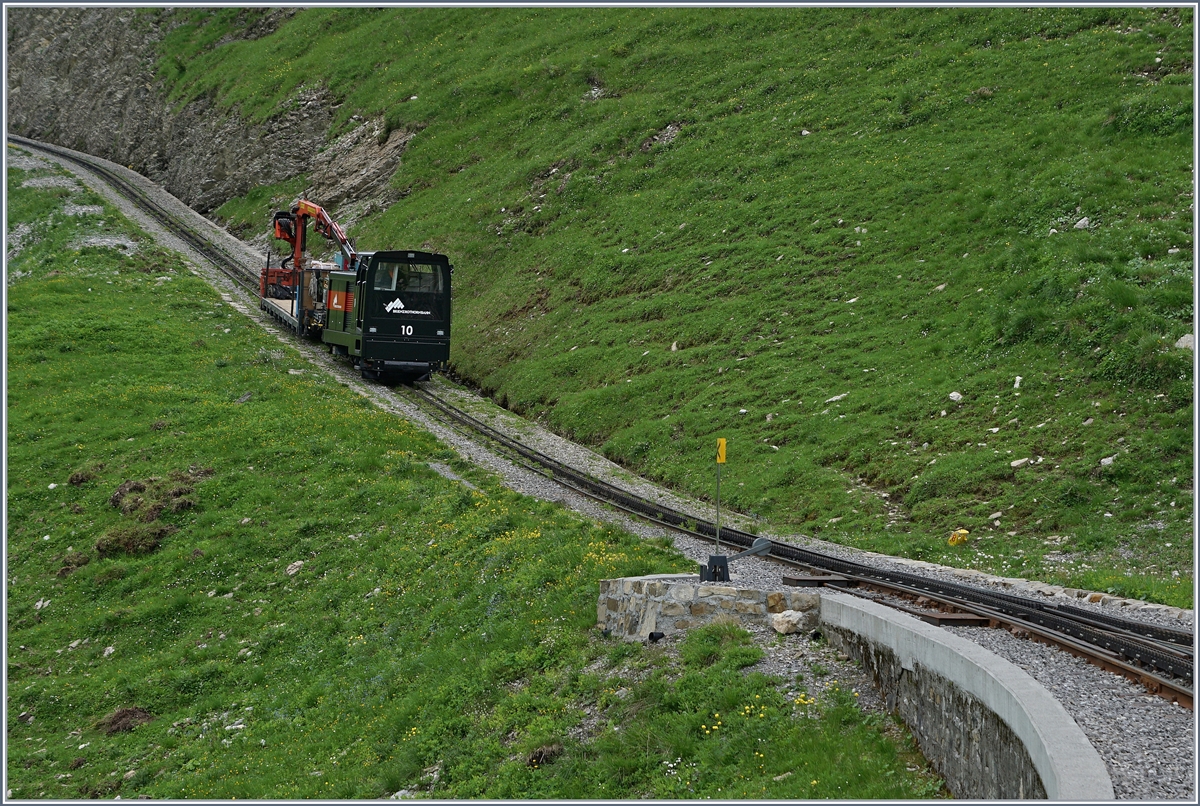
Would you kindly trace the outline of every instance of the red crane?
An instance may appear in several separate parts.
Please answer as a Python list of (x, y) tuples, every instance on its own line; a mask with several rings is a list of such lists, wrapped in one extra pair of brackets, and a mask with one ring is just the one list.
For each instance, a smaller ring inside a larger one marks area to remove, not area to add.
[(334, 221), (323, 208), (305, 199), (299, 199), (289, 212), (277, 212), (273, 220), (275, 237), (289, 242), (292, 246), (292, 266), (297, 269), (303, 269), (304, 253), (308, 220), (313, 218), (315, 231), (329, 240), (335, 241), (338, 245), (345, 262), (345, 268), (350, 269), (357, 253), (341, 225)]
[[(306, 255), (306, 239), (309, 220), (313, 220), (315, 232), (338, 244), (340, 253), (339, 270), (354, 271), (358, 255), (343, 227), (331, 218), (325, 209), (305, 199), (299, 199), (289, 211), (276, 212), (272, 220), (274, 236), (289, 243), (292, 247), (290, 255), (282, 259), (278, 268), (271, 268), (269, 251), (266, 264), (260, 274), (260, 296), (265, 299), (295, 300), (292, 315), (296, 316), (299, 332), (307, 332), (315, 326), (319, 329), (323, 321), (316, 308), (324, 308), (325, 275), (334, 267), (328, 264), (320, 264), (310, 267)], [(300, 286), (311, 280), (311, 287), (305, 291)]]

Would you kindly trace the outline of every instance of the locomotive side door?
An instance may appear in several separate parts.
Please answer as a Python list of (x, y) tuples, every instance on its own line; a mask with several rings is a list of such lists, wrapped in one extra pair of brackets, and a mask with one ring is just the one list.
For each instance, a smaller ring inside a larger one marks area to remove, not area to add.
[(358, 338), (355, 331), (356, 303), (356, 276), (353, 272), (331, 271), (328, 276), (328, 289), (326, 293), (327, 319), (321, 335), (323, 341), (333, 346), (334, 352), (342, 355), (359, 354), (355, 343)]
[(360, 256), (357, 267), (356, 276), (356, 292), (354, 300), (355, 328), (357, 337), (355, 354), (361, 354), (361, 338), (363, 330), (364, 313), (368, 299), (368, 291), (367, 287), (368, 273), (367, 268), (368, 260)]

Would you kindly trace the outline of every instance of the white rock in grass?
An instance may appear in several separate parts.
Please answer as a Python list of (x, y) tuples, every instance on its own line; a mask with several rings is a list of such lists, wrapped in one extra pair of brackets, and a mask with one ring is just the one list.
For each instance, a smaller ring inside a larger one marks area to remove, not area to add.
[(1074, 226), (1075, 229), (1086, 229), (1089, 227), (1090, 223), (1089, 219), (1086, 216), (1077, 222)]
[(1100, 460), (1100, 464), (1103, 466), (1109, 466), (1113, 464), (1115, 459), (1117, 455), (1112, 455), (1114, 456), (1105, 457)]
[(678, 345), (677, 341), (673, 342), (670, 348), (670, 352), (674, 352), (678, 351)]
[(1090, 425), (1094, 422), (1094, 418), (1089, 418), (1082, 423), (1082, 425), (1086, 426)]
[(299, 560), (289, 564), (286, 569), (287, 576), (295, 576), (302, 568), (305, 561)]
[(988, 516), (988, 520), (992, 521), (997, 520), (1001, 518), (1003, 513), (999, 511)]
[(1193, 334), (1186, 334), (1175, 342), (1175, 348), (1184, 349), (1195, 350), (1195, 339)]
[(44, 599), (40, 599), (34, 604), (35, 610), (40, 610), (45, 608), (50, 604), (50, 600)]
[(1023, 377), (1018, 375), (1015, 378), (1013, 389), (1019, 389)]
[(945, 290), (948, 284), (944, 283), (935, 287), (935, 291), (940, 291), (938, 292)]
[(956, 403), (962, 401), (963, 397), (960, 393), (956, 392), (949, 393), (949, 398)]
[(826, 400), (825, 403), (835, 402), (844, 399), (849, 393), (844, 393), (839, 395), (832, 397)]
[(1010, 462), (1010, 466), (1014, 468), (1018, 468), (1022, 467), (1030, 462), (1030, 458), (1027, 457)]
[(103, 657), (108, 657), (112, 655), (115, 651), (115, 646), (109, 646), (105, 648), (103, 653)]

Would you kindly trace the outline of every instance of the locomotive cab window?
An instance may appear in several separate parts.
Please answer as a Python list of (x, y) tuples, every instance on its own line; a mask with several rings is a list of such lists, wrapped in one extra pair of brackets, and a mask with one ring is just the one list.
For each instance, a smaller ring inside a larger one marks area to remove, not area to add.
[(374, 289), (384, 291), (396, 291), (414, 293), (442, 293), (442, 273), (440, 267), (422, 264), (413, 264), (381, 261), (377, 264)]
[(444, 267), (436, 265), (380, 260), (374, 264), (374, 276), (371, 281), (373, 290), (372, 316), (386, 319), (405, 318), (416, 318), (428, 321), (442, 321), (445, 316), (446, 301)]

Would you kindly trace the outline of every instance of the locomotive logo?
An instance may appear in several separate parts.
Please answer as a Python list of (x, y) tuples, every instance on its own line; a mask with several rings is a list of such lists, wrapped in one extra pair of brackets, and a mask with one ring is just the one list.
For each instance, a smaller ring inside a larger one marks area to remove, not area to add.
[(402, 311), (408, 315), (419, 316), (431, 316), (432, 312), (430, 311), (407, 309), (399, 298), (397, 298), (391, 302), (387, 303), (384, 307), (385, 312), (390, 313), (397, 313)]

